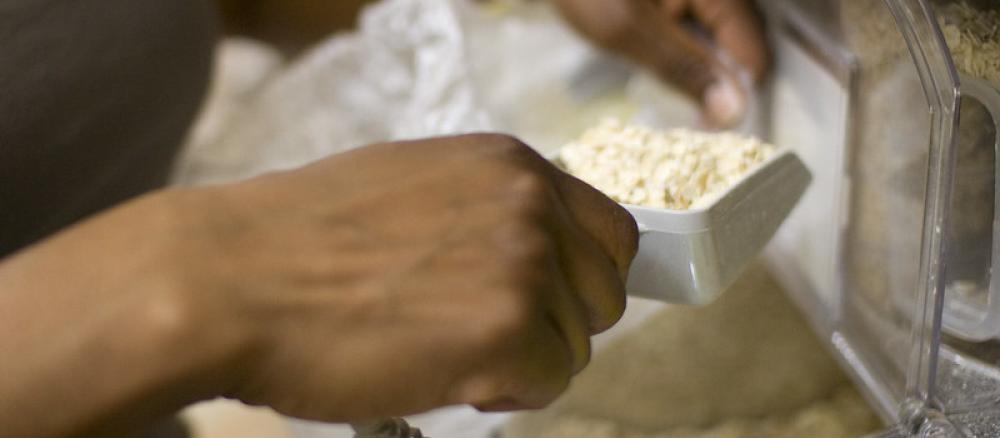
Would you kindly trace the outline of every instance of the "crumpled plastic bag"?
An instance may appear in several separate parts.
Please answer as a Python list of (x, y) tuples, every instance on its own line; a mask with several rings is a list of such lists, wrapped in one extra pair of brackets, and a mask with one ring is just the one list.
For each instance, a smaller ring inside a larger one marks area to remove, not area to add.
[(467, 78), (460, 27), (452, 7), (445, 1), (400, 0), (371, 9), (362, 17), (361, 32), (336, 37), (319, 46), (267, 82), (244, 107), (230, 118), (227, 125), (199, 143), (190, 145), (180, 164), (179, 181), (187, 183), (207, 182), (243, 178), (269, 170), (294, 167), (346, 149), (373, 142), (440, 133), (490, 128), (487, 119), (475, 106), (473, 91)]

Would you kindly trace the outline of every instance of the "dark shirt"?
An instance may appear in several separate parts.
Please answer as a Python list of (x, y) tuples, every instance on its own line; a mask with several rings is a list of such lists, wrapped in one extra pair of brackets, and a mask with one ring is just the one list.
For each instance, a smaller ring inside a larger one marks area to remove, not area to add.
[(177, 150), (199, 106), (208, 81), (215, 28), (212, 2), (207, 0), (0, 0), (0, 257), (36, 241), (87, 216), (164, 184)]

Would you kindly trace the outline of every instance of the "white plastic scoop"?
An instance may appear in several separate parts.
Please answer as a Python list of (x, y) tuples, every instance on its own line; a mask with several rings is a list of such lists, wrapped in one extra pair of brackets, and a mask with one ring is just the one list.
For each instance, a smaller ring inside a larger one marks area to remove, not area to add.
[(688, 210), (672, 210), (623, 204), (639, 225), (640, 237), (638, 252), (632, 264), (626, 289), (630, 295), (679, 304), (705, 304), (713, 300), (732, 284), (746, 266), (759, 254), (797, 203), (811, 181), (811, 174), (800, 159), (790, 150), (781, 150), (772, 157), (757, 165), (727, 190), (717, 194), (702, 207)]

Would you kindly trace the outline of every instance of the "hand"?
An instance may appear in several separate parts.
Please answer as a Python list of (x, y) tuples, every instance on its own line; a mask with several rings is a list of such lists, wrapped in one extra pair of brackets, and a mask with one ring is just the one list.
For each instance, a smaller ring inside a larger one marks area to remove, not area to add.
[(624, 311), (624, 280), (637, 245), (637, 227), (628, 212), (584, 183), (560, 171), (518, 141), (499, 135), (477, 135), (368, 146), (296, 170), (271, 174), (233, 185), (171, 190), (152, 194), (81, 223), (0, 263), (0, 354), (17, 360), (0, 363), (0, 428), (17, 436), (108, 436), (129, 431), (195, 401), (222, 395), (269, 406), (295, 417), (330, 421), (361, 422), (454, 404), (469, 404), (488, 410), (540, 407), (554, 399), (589, 361), (590, 336), (611, 326)]
[[(767, 69), (769, 57), (760, 22), (751, 2), (747, 0), (553, 0), (567, 19), (579, 32), (607, 50), (621, 54), (650, 69), (664, 79), (674, 84), (701, 103), (709, 122), (721, 126), (730, 126), (740, 121), (746, 110), (746, 99), (736, 72), (720, 63), (711, 46), (715, 45), (751, 74), (752, 80), (761, 80)], [(708, 39), (701, 37), (698, 33), (707, 33)]]
[[(545, 406), (565, 389), (572, 374), (581, 370), (589, 360), (589, 337), (612, 326), (624, 309), (623, 283), (637, 244), (636, 226), (627, 212), (592, 188), (555, 168), (523, 144), (504, 136), (480, 135), (378, 145), (338, 155), (300, 170), (266, 176), (235, 186), (215, 189), (205, 210), (213, 212), (213, 226), (195, 233), (184, 274), (195, 281), (183, 289), (197, 293), (199, 300), (223, 300), (241, 321), (230, 326), (251, 327), (261, 347), (229, 395), (251, 403), (266, 404), (293, 416), (332, 421), (354, 421), (419, 412), (449, 404), (471, 404), (487, 410)], [(197, 304), (197, 308), (219, 308), (217, 304)]]

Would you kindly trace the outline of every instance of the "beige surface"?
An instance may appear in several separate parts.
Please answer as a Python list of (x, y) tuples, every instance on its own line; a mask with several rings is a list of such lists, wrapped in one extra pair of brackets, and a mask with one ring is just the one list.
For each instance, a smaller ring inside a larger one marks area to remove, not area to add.
[(503, 438), (597, 438), (790, 437), (797, 436), (822, 437), (860, 436), (879, 427), (875, 415), (860, 398), (766, 269), (756, 265), (716, 303), (703, 308), (669, 307), (632, 332), (616, 340), (596, 355), (590, 367), (574, 380), (569, 393), (548, 410), (516, 418)]
[(706, 427), (684, 426), (660, 430), (643, 430), (604, 419), (569, 415), (561, 416), (556, 420), (534, 425), (530, 432), (515, 436), (538, 438), (748, 438), (854, 438), (871, 429), (874, 424), (870, 412), (854, 389), (848, 385), (837, 391), (833, 397), (812, 403), (788, 414), (779, 414), (758, 418), (733, 418)]

